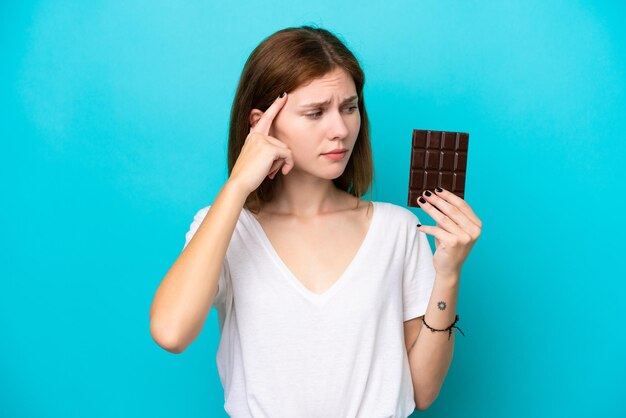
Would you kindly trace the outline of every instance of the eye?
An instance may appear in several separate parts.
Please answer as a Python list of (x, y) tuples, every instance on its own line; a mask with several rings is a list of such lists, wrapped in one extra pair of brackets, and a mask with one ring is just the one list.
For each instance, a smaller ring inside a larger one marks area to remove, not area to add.
[(312, 119), (318, 119), (321, 114), (322, 113), (318, 111), (318, 112), (311, 113), (304, 115)]
[[(317, 112), (305, 114), (305, 116), (311, 119), (318, 119), (320, 118), (322, 113), (321, 111), (317, 111)], [(347, 113), (351, 114), (354, 113), (354, 110), (358, 110), (358, 108), (357, 106), (347, 107)]]

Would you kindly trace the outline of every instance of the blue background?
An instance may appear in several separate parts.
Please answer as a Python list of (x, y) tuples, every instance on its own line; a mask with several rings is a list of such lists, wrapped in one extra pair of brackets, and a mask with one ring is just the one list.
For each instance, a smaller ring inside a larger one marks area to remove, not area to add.
[[(0, 118), (2, 191), (0, 293), (0, 417), (190, 417), (225, 416), (215, 357), (219, 336), (216, 311), (212, 310), (201, 336), (180, 356), (165, 352), (150, 337), (148, 311), (157, 286), (182, 249), (186, 232), (197, 209), (210, 204), (226, 179), (226, 149), (229, 112), (239, 75), (250, 52), (265, 37), (284, 27), (315, 24), (339, 34), (359, 58), (367, 75), (365, 95), (371, 121), (376, 174), (373, 199), (406, 206), (411, 129), (459, 130), (470, 133), (466, 200), (484, 222), (483, 232), (463, 268), (458, 312), (465, 337), (457, 333), (454, 360), (439, 397), (428, 411), (414, 413), (426, 417), (543, 417), (626, 416), (622, 378), (626, 376), (624, 316), (624, 193), (626, 47), (624, 2), (536, 1), (460, 1), (338, 2), (236, 2), (115, 0), (80, 2), (51, 0), (3, 2), (0, 8)], [(434, 224), (421, 209), (411, 208), (425, 224)]]

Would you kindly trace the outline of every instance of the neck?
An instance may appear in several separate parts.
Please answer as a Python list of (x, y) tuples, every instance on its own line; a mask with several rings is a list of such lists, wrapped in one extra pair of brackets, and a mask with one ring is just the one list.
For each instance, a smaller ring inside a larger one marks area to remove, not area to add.
[(342, 199), (343, 194), (334, 184), (332, 180), (319, 178), (311, 175), (293, 170), (286, 176), (282, 175), (275, 177), (276, 185), (274, 196), (272, 202), (270, 202), (271, 212), (305, 218), (313, 217), (319, 215), (336, 211), (342, 209), (341, 204), (345, 201)]

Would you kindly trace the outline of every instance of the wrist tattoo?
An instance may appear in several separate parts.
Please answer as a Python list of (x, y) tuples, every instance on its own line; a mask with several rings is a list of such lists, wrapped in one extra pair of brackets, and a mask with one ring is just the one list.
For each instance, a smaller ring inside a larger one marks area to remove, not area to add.
[(437, 305), (439, 309), (443, 311), (444, 310), (445, 310), (447, 305), (446, 304), (444, 301), (439, 301)]

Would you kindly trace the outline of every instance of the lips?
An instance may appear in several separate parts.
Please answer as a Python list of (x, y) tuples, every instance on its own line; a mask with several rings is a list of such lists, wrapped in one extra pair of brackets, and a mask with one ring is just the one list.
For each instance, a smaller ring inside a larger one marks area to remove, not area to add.
[(346, 152), (348, 150), (344, 148), (340, 148), (342, 149), (337, 149), (330, 152), (324, 154), (324, 155), (329, 154), (342, 154)]

